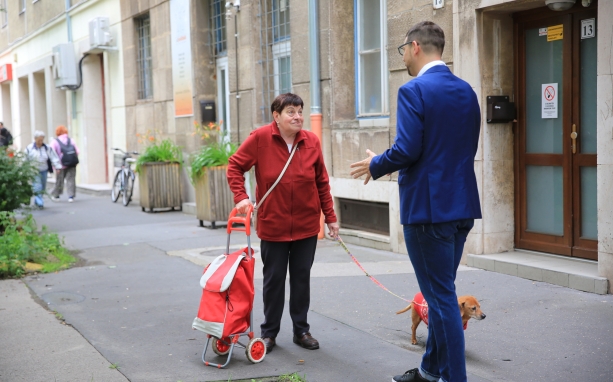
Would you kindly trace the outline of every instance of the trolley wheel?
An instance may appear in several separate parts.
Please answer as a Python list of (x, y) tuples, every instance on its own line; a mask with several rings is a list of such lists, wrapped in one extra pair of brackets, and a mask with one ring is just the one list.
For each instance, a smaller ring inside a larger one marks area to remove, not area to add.
[(262, 361), (266, 354), (266, 346), (264, 342), (261, 338), (255, 338), (250, 340), (247, 346), (245, 351), (246, 355), (250, 362), (254, 363), (258, 363)]
[(222, 356), (226, 355), (229, 353), (231, 346), (227, 344), (231, 343), (230, 342), (230, 338), (225, 338), (224, 340), (220, 340), (216, 338), (213, 338), (212, 343), (212, 349), (217, 355)]

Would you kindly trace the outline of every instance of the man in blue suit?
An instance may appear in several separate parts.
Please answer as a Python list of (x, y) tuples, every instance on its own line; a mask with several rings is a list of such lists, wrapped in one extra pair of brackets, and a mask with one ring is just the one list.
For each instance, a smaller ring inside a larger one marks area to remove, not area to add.
[(397, 171), (400, 197), (400, 211), (407, 248), (422, 293), (428, 303), (429, 311), (428, 339), (421, 366), (393, 378), (394, 382), (421, 381), (466, 381), (464, 336), (455, 287), (456, 272), (460, 262), (466, 238), (476, 219), (481, 218), (480, 202), (474, 168), (474, 159), (477, 150), (480, 130), (480, 110), (476, 95), (468, 83), (453, 75), (441, 59), (445, 41), (443, 29), (431, 22), (421, 22), (410, 29), (403, 44), (398, 48), (410, 75), (416, 77), (398, 89), (397, 135), (392, 147), (379, 156), (367, 149), (369, 158), (351, 165), (354, 179), (366, 174), (365, 184), (370, 180)]

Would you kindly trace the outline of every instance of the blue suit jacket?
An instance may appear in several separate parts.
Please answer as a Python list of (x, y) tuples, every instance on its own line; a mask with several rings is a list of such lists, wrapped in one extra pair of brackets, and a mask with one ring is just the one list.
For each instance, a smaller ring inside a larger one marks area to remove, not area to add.
[(472, 218), (482, 218), (474, 166), (480, 131), (480, 110), (476, 95), (469, 84), (452, 74), (446, 66), (440, 65), (431, 68), (422, 75), (403, 85), (398, 92), (397, 133), (393, 146), (384, 153), (373, 158), (369, 168), (374, 179), (399, 170), (398, 182), (399, 186), (401, 224), (439, 223)]

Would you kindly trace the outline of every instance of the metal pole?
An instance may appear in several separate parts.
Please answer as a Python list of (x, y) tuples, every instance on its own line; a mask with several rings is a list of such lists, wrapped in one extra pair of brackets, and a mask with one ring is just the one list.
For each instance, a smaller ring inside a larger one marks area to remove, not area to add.
[(311, 114), (321, 114), (320, 78), (319, 51), (319, 44), (318, 11), (318, 0), (309, 0), (308, 16), (309, 24), (309, 43), (310, 77), (311, 109), (310, 107)]
[[(311, 130), (319, 139), (320, 143), (322, 142), (322, 122), (323, 118), (321, 109), (319, 51), (318, 5), (318, 0), (309, 0), (308, 7), (309, 35), (310, 85), (310, 92), (311, 106), (310, 110)], [(320, 220), (320, 231), (317, 238), (322, 239), (324, 236), (324, 218), (322, 213)]]

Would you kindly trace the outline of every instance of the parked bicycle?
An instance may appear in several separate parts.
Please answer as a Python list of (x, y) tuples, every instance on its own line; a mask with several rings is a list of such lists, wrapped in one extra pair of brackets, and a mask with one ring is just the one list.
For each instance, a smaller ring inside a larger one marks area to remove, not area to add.
[(121, 160), (121, 169), (116, 173), (111, 192), (111, 200), (116, 203), (121, 193), (122, 197), (123, 206), (128, 206), (131, 200), (135, 178), (135, 174), (130, 165), (135, 162), (135, 159), (131, 156), (140, 154), (136, 151), (130, 152), (126, 152), (118, 148), (113, 148), (112, 150), (121, 152), (123, 156)]

